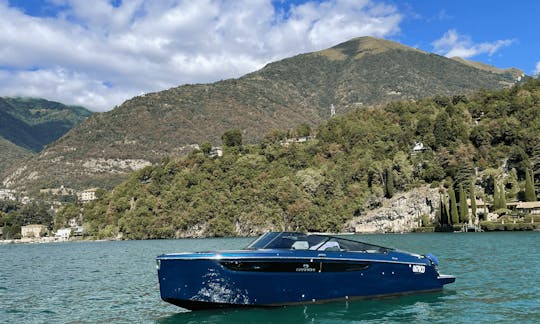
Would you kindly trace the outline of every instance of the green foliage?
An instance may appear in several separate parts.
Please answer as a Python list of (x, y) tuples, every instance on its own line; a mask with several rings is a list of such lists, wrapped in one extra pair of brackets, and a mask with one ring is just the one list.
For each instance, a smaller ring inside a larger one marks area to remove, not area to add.
[(394, 194), (394, 186), (393, 173), (391, 169), (386, 169), (385, 184), (385, 197), (388, 198), (392, 198)]
[(501, 183), (500, 186), (500, 192), (499, 190), (500, 198), (500, 202), (501, 208), (507, 208), (507, 202), (506, 195), (506, 191), (503, 183)]
[(459, 219), (460, 223), (467, 223), (469, 220), (469, 214), (468, 210), (467, 197), (463, 188), (462, 184), (460, 184), (459, 187)]
[(200, 147), (201, 151), (206, 155), (208, 156), (211, 153), (212, 149), (212, 144), (210, 142), (206, 141), (207, 142), (202, 143)]
[(536, 201), (536, 195), (534, 185), (534, 181), (530, 172), (529, 169), (526, 169), (525, 181), (525, 201)]
[(503, 203), (503, 199), (504, 194), (501, 193), (501, 187), (498, 182), (495, 182), (494, 185), (493, 204), (493, 209), (497, 210), (500, 209), (506, 208), (506, 207)]
[(67, 204), (61, 207), (55, 215), (54, 214), (53, 221), (54, 225), (52, 229), (57, 230), (60, 228), (67, 227), (69, 220), (75, 218), (76, 220), (79, 216), (81, 207), (78, 204), (72, 203), (71, 204)]
[(476, 198), (474, 181), (471, 181), (469, 187), (469, 195), (471, 203), (471, 215), (473, 222), (477, 219), (477, 209)]
[(439, 224), (443, 226), (451, 224), (451, 221), (449, 213), (448, 204), (446, 197), (446, 195), (442, 195), (440, 196), (439, 215)]
[[(465, 98), (444, 97), (393, 103), (381, 108), (361, 108), (344, 115), (337, 115), (311, 132), (317, 136), (304, 143), (282, 143), (287, 132), (274, 130), (258, 145), (245, 145), (241, 148), (233, 147), (235, 154), (226, 154), (219, 158), (211, 158), (202, 152), (196, 152), (185, 158), (171, 158), (137, 171), (111, 192), (84, 206), (83, 216), (90, 236), (101, 237), (105, 235), (123, 235), (127, 238), (158, 238), (192, 236), (208, 236), (253, 235), (269, 230), (343, 231), (346, 221), (382, 204), (384, 197), (419, 185), (431, 183), (458, 183), (469, 190), (471, 201), (475, 198), (473, 176), (477, 170), (481, 172), (480, 191), (490, 195), (495, 191), (494, 202), (500, 206), (506, 188), (493, 179), (502, 179), (501, 162), (512, 156), (514, 165), (525, 165), (523, 153), (530, 154), (534, 151), (531, 140), (540, 134), (540, 82), (533, 80), (509, 90), (496, 91), (488, 90)], [(467, 210), (465, 193), (460, 190), (460, 206), (458, 210), (454, 188), (449, 188), (439, 207), (439, 222), (446, 230), (460, 222), (459, 210)], [(507, 118), (517, 119), (524, 124), (525, 129), (498, 134), (493, 125), (515, 123)], [(431, 139), (433, 144), (427, 151), (415, 154), (411, 152), (414, 142)], [(230, 145), (237, 145), (242, 134), (225, 132)], [(489, 135), (476, 144), (474, 132), (478, 127)], [(520, 101), (516, 96), (526, 90), (534, 100)], [(444, 131), (437, 135), (437, 119), (446, 119)], [(505, 185), (513, 188), (512, 180)], [(462, 214), (461, 222), (468, 220)], [(514, 105), (519, 101), (519, 109)]]
[(311, 135), (311, 127), (307, 123), (303, 123), (301, 124), (295, 128), (292, 135), (298, 137), (306, 137)]
[(91, 112), (81, 107), (69, 107), (57, 102), (48, 101), (43, 99), (23, 98), (4, 98), (0, 97), (0, 138), (4, 138), (18, 146), (34, 152), (38, 152), (46, 145), (59, 138), (74, 126), (80, 123), (87, 117), (91, 115)]
[(449, 211), (451, 222), (454, 225), (459, 223), (459, 217), (455, 193), (454, 189), (450, 186), (448, 190), (449, 200)]
[(49, 229), (53, 229), (53, 217), (51, 211), (50, 206), (42, 202), (32, 202), (25, 204), (13, 201), (6, 201), (0, 200), (0, 227), (4, 227), (4, 238), (11, 239), (16, 238), (20, 238), (20, 230), (21, 226), (33, 224), (40, 224), (44, 225)]
[(227, 131), (221, 136), (223, 146), (226, 147), (240, 147), (242, 144), (242, 134), (241, 130), (237, 129), (234, 129)]

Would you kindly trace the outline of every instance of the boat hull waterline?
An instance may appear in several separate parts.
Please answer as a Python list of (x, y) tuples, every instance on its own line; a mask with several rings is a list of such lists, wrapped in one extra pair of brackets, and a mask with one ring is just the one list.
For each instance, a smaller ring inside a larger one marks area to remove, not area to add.
[(455, 281), (455, 277), (439, 274), (436, 259), (404, 252), (389, 250), (384, 253), (370, 253), (354, 251), (338, 251), (263, 249), (259, 250), (225, 251), (219, 252), (166, 254), (157, 258), (161, 298), (167, 302), (191, 310), (223, 307), (260, 306), (278, 306), (376, 297), (434, 291), (441, 290), (444, 285)]

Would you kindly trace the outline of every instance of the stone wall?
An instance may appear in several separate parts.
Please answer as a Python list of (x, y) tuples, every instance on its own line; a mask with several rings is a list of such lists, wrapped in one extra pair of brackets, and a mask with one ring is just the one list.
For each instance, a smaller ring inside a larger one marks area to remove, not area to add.
[(346, 231), (368, 233), (387, 232), (395, 233), (404, 232), (409, 232), (421, 225), (421, 219), (422, 215), (428, 215), (430, 220), (433, 222), (440, 202), (439, 188), (431, 188), (428, 186), (423, 186), (407, 192), (397, 193), (392, 199), (384, 199), (381, 207), (370, 211), (360, 216), (354, 218), (346, 224)]

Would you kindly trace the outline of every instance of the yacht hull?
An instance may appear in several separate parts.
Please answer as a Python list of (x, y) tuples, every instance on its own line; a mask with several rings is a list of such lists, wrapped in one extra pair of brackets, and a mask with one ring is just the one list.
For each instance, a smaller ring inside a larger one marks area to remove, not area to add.
[(163, 255), (157, 258), (161, 298), (167, 302), (190, 310), (226, 307), (278, 306), (376, 297), (434, 291), (442, 289), (445, 284), (453, 282), (456, 278), (452, 276), (439, 275), (436, 265), (428, 258), (401, 252), (374, 254), (351, 252), (332, 252), (320, 253), (316, 251), (289, 252), (279, 251), (235, 251), (216, 253), (192, 253)]

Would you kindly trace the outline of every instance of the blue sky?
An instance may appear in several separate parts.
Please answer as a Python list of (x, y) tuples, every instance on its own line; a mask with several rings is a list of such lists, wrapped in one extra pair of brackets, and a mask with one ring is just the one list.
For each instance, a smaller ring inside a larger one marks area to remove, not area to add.
[(187, 83), (206, 83), (243, 75), (258, 69), (269, 62), (302, 53), (324, 49), (355, 37), (373, 36), (395, 41), (444, 56), (458, 56), (503, 68), (516, 66), (530, 76), (540, 73), (540, 37), (534, 34), (540, 29), (540, 1), (432, 0), (403, 1), (351, 0), (299, 0), (295, 1), (271, 0), (69, 0), (0, 0), (0, 96), (24, 96), (41, 97), (69, 104), (83, 105), (95, 111), (106, 111), (134, 96), (149, 92), (158, 91)]

